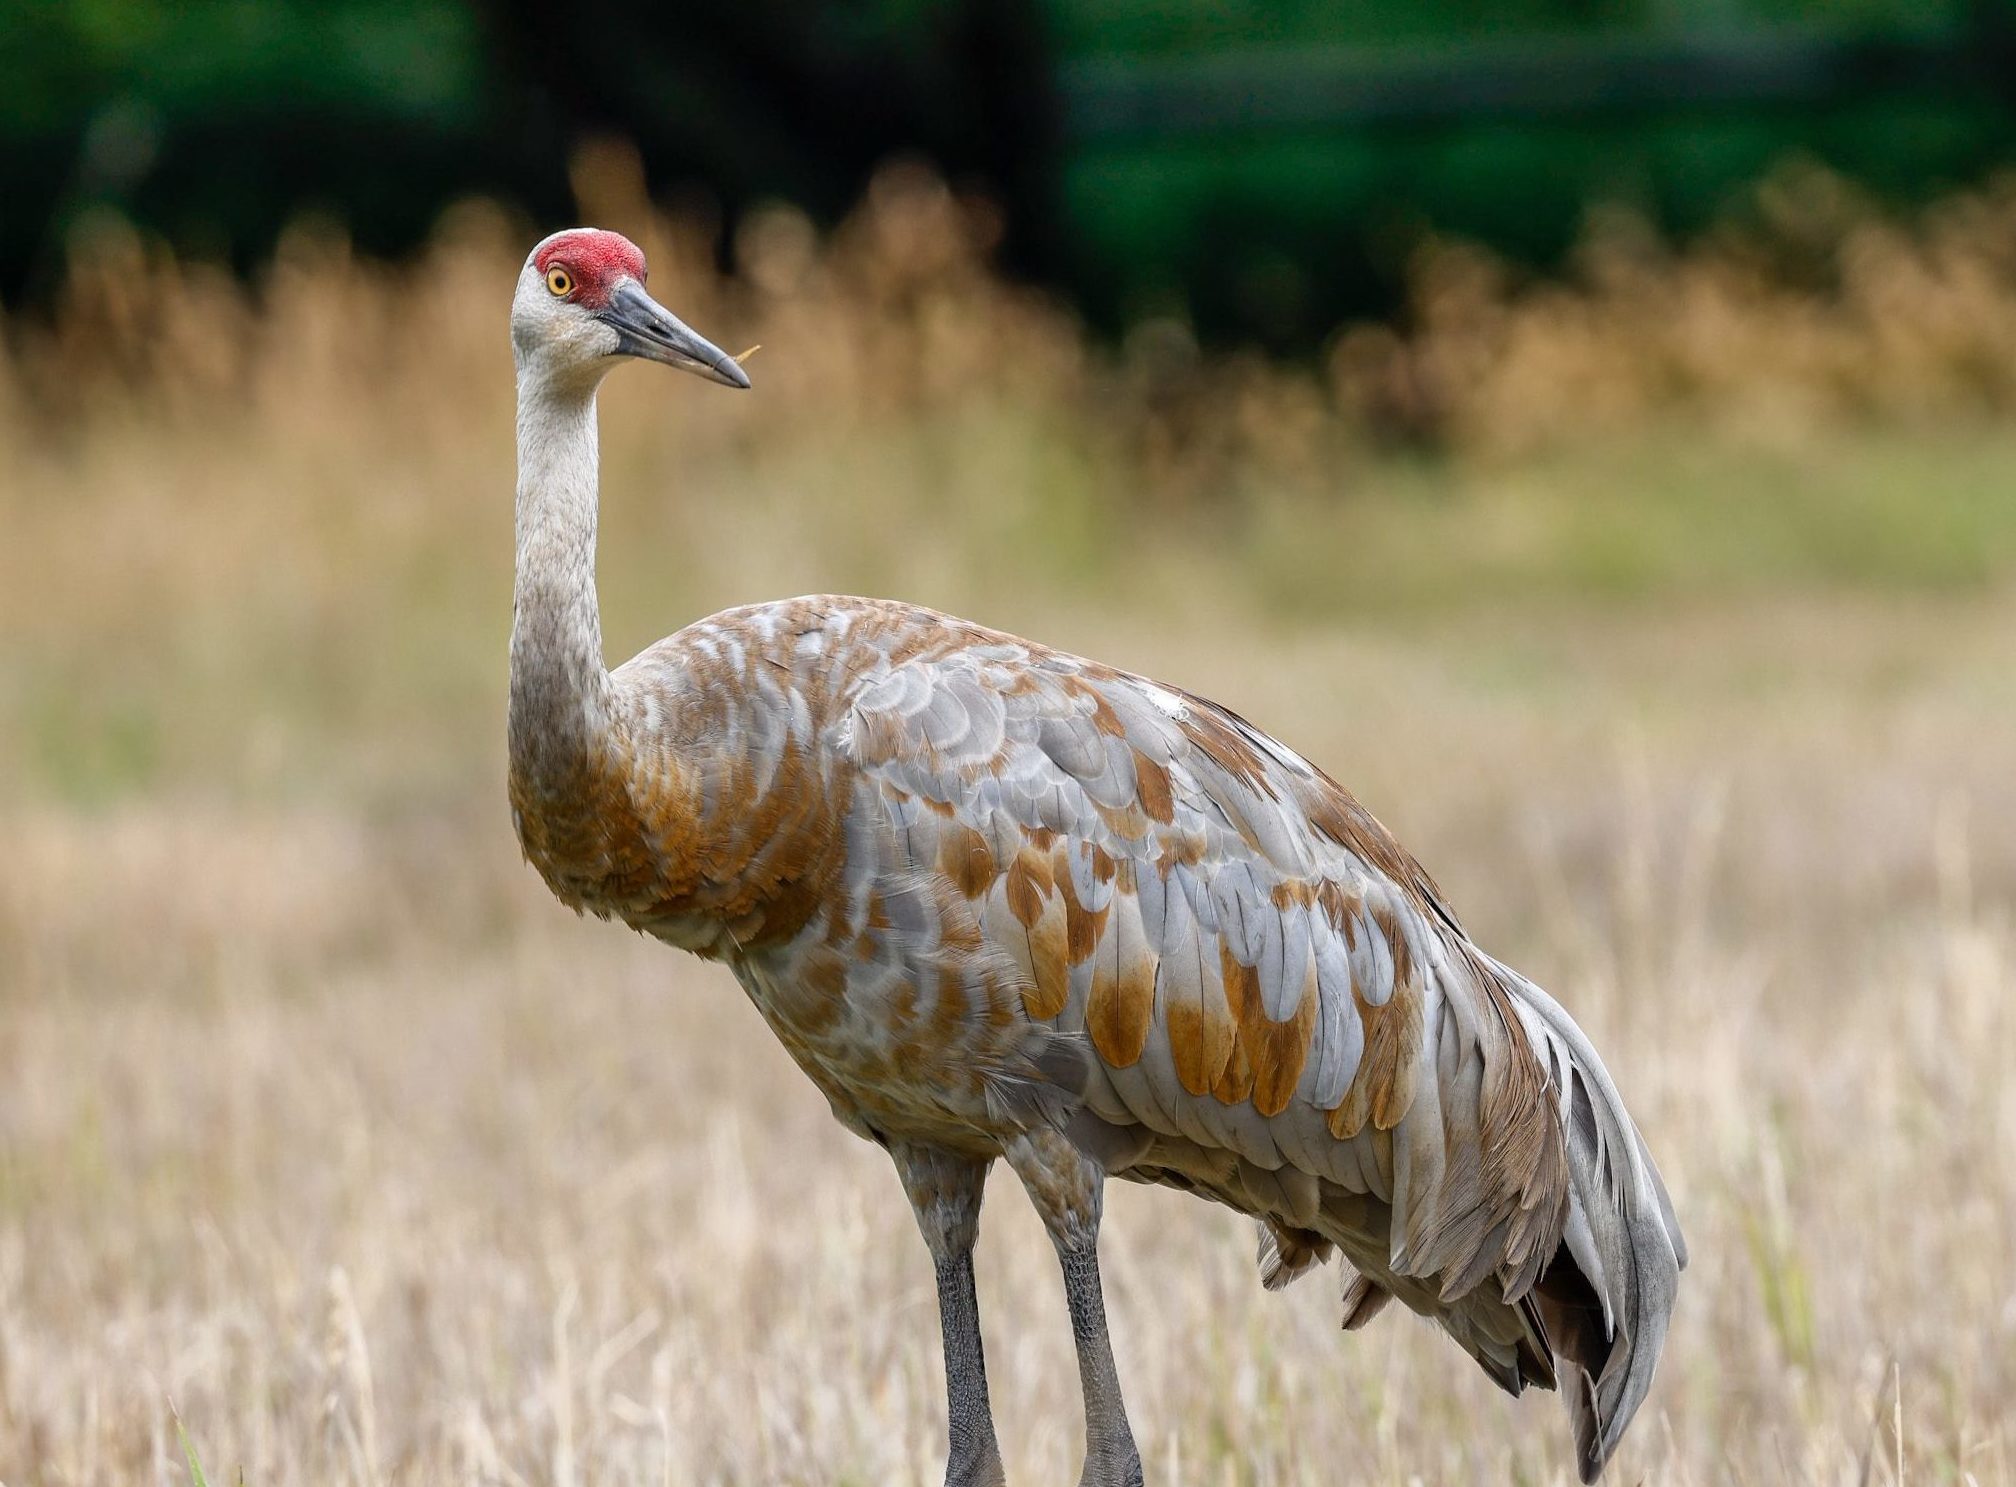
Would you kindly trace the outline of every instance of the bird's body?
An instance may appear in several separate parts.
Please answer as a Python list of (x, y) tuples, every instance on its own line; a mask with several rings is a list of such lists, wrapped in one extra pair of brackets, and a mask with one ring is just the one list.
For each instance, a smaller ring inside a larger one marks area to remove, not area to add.
[(594, 607), (594, 380), (529, 377), (521, 339), (519, 574), (511, 711), (511, 804), (524, 851), (560, 899), (724, 963), (845, 1126), (891, 1150), (939, 1266), (957, 1481), (998, 1481), (969, 1258), (986, 1164), (1005, 1157), (1028, 1185), (1062, 1257), (1088, 1400), (1088, 1482), (1140, 1480), (1097, 1300), (1098, 1185), (1108, 1175), (1188, 1189), (1258, 1218), (1270, 1288), (1340, 1250), (1357, 1272), (1346, 1291), (1345, 1325), (1363, 1325), (1390, 1294), (1437, 1321), (1507, 1389), (1566, 1382), (1585, 1478), (1599, 1468), (1649, 1384), (1684, 1249), (1656, 1172), (1593, 1049), (1551, 999), (1472, 945), (1427, 874), (1348, 793), (1311, 764), (1216, 704), (1155, 682), (908, 604), (824, 595), (732, 610), (694, 624), (605, 673)]

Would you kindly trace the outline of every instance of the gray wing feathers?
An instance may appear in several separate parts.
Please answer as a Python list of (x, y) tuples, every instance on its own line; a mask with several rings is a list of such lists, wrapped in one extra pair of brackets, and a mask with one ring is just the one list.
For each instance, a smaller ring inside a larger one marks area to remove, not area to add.
[(1316, 1055), (1305, 1069), (1304, 1088), (1297, 1092), (1303, 1100), (1319, 1109), (1331, 1109), (1341, 1102), (1356, 1073), (1364, 1045), (1364, 1025), (1353, 1004), (1351, 966), (1337, 935), (1325, 925), (1315, 938), (1315, 963), (1319, 990)]

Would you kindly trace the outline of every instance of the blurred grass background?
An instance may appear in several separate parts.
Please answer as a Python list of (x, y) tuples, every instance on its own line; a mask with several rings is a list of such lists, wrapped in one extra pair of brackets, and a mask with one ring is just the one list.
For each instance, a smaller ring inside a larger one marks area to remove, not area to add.
[[(841, 1133), (723, 978), (653, 945), (561, 914), (518, 860), (501, 794), (513, 489), (508, 291), (529, 242), (569, 218), (623, 229), (648, 248), (658, 296), (722, 345), (762, 344), (747, 397), (632, 368), (605, 390), (602, 591), (612, 660), (720, 605), (823, 589), (913, 598), (1176, 681), (1229, 702), (1342, 777), (1425, 858), (1482, 941), (1558, 992), (1603, 1048), (1669, 1177), (1696, 1255), (1656, 1391), (1614, 1470), (1632, 1483), (2016, 1483), (2016, 1014), (2008, 994), (2016, 943), (2016, 184), (1981, 138), (1970, 169), (1899, 191), (1811, 146), (1720, 188), (1694, 223), (1566, 176), (1554, 250), (1422, 222), (1368, 258), (1346, 233), (1298, 240), (1335, 258), (1342, 322), (1305, 296), (1293, 357), (1241, 296), (1237, 253), (1193, 296), (1177, 258), (1214, 262), (1183, 214), (1154, 216), (1139, 292), (1040, 265), (1013, 177), (902, 162), (848, 175), (807, 145), (819, 192), (680, 190), (678, 157), (559, 112), (549, 194), (391, 166), (363, 134), (334, 163), (395, 189), (412, 230), (281, 178), (240, 229), (172, 174), (0, 217), (0, 238), (34, 244), (0, 325), (0, 1243), (0, 1482), (187, 1482), (171, 1399), (213, 1480), (254, 1483), (930, 1482), (942, 1431), (930, 1271), (882, 1156)], [(1408, 1317), (1341, 1339), (1327, 1280), (1264, 1296), (1243, 1224), (1170, 1194), (1113, 1193), (1107, 1266), (1120, 1362), (1153, 1480), (1234, 1483), (1571, 1481), (1557, 1403), (1506, 1401)], [(206, 77), (199, 41), (411, 97), (482, 28), (457, 12), (192, 8), (144, 33), (109, 6), (14, 11), (50, 37), (98, 24), (101, 47), (35, 73), (49, 107), (98, 119), (131, 76)], [(1078, 1467), (1077, 1393), (1048, 1244), (1016, 1193), (988, 1210), (979, 1282), (1011, 1480), (1067, 1481)], [(1212, 58), (1228, 40), (1426, 47), (1413, 19), (1113, 8), (1052, 29), (1075, 57)], [(1145, 193), (1174, 177), (1109, 136), (1079, 167)], [(1467, 23), (1673, 27), (1653, 15), (1505, 11)], [(836, 57), (884, 32), (830, 9), (806, 33)], [(227, 89), (189, 82), (189, 104), (250, 128)], [(1266, 192), (1322, 194), (1330, 177), (1295, 166)], [(1812, 111), (1778, 106), (1766, 122), (1794, 138)], [(341, 137), (335, 94), (302, 105)], [(959, 76), (920, 42), (920, 77)]]

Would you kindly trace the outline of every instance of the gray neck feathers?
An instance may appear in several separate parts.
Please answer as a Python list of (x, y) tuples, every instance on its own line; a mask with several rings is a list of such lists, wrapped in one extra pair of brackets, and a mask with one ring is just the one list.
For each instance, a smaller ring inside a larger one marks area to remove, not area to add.
[(517, 419), (516, 574), (510, 656), (509, 746), (513, 770), (534, 785), (563, 789), (607, 742), (613, 710), (613, 683), (604, 667), (595, 574), (598, 482), (598, 443), (594, 381), (564, 382), (520, 368)]

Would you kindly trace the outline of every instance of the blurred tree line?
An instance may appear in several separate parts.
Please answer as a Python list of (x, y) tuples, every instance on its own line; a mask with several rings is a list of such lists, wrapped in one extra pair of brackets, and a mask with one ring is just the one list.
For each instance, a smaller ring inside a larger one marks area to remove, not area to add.
[(0, 297), (35, 301), (58, 282), (69, 226), (109, 205), (193, 252), (251, 265), (300, 212), (332, 214), (371, 252), (409, 249), (456, 196), (493, 194), (552, 224), (571, 216), (566, 160), (584, 135), (619, 134), (640, 146), (654, 190), (725, 220), (758, 201), (784, 197), (828, 221), (849, 207), (878, 162), (912, 152), (1007, 207), (1009, 267), (1060, 286), (1105, 325), (1163, 312), (1187, 314), (1209, 333), (1304, 345), (1346, 316), (1392, 309), (1413, 247), (1430, 228), (1476, 237), (1519, 259), (1544, 265), (1570, 244), (1590, 201), (1619, 201), (1682, 234), (1709, 221), (1782, 156), (1803, 151), (1902, 203), (1957, 187), (2016, 157), (2016, 58), (2009, 0), (682, 0), (674, 6), (607, 0), (177, 0), (0, 0)]

